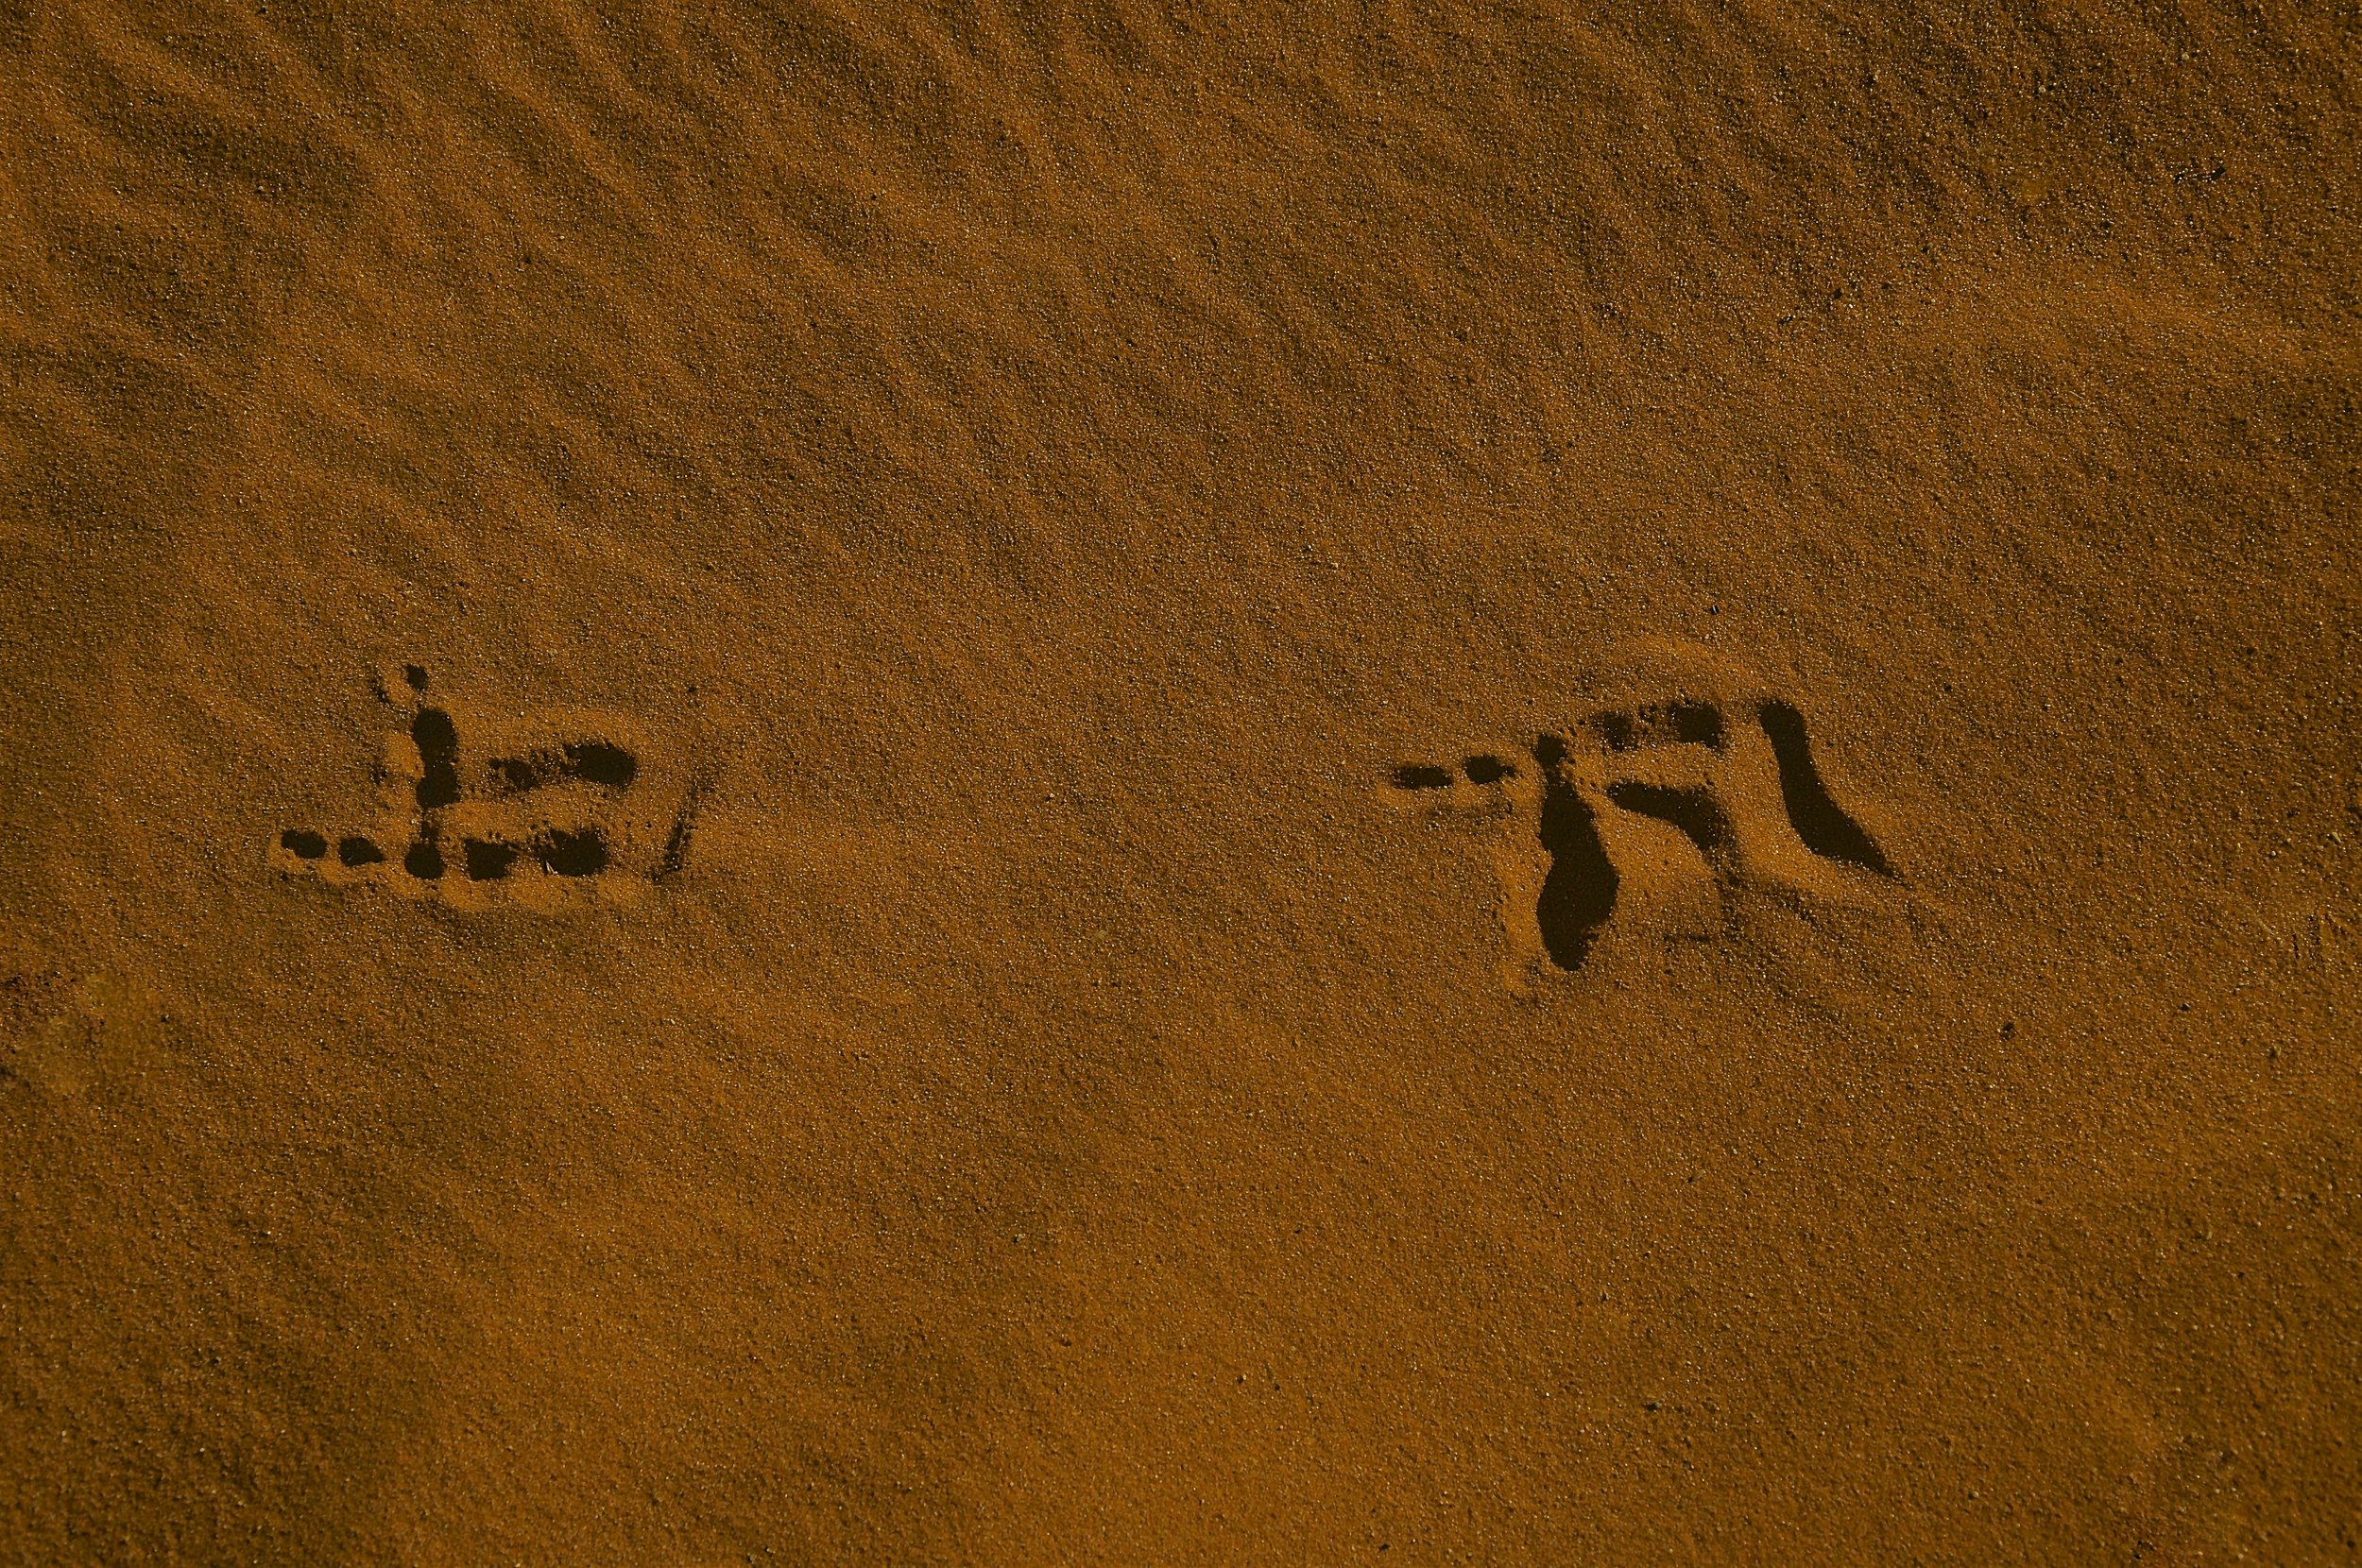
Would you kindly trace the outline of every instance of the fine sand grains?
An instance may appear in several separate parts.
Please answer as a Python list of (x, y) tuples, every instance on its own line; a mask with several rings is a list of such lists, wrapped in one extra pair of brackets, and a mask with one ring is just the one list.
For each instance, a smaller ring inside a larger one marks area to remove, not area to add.
[(511, 7), (67, 0), (0, 7), (0, 1551), (6, 1562), (2345, 1562), (2362, 1555), (2362, 956), (2356, 24), (2350, 5), (1180, 6), (785, 1)]

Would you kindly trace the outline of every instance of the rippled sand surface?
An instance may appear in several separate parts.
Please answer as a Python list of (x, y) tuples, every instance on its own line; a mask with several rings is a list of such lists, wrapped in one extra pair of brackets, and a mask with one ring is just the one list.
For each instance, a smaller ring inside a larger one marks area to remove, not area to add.
[(26, 1562), (2333, 1562), (2362, 1553), (2362, 790), (2357, 24), (2350, 8), (2212, 5), (1060, 6), (65, 4), (0, 13), (0, 1558)]

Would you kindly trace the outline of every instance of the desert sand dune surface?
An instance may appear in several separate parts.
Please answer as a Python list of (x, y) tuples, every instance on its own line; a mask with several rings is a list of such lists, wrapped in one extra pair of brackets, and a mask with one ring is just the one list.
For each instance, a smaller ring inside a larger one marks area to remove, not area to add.
[(0, 1561), (30, 1563), (2350, 1563), (2362, 1552), (2362, 25), (2350, 4), (1154, 6), (1145, 2), (462, 6), (0, 4)]

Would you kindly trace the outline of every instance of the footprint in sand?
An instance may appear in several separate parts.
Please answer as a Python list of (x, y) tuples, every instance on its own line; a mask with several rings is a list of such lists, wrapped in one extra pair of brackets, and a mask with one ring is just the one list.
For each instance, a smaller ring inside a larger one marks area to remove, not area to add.
[(1529, 745), (1471, 752), (1455, 763), (1411, 760), (1391, 770), (1383, 793), (1397, 807), (1490, 819), (1503, 829), (1492, 851), (1503, 885), (1503, 916), (1519, 979), (1578, 969), (1613, 930), (1657, 938), (1708, 934), (1719, 928), (1725, 893), (1742, 887), (1797, 902), (1871, 903), (1898, 879), (1894, 864), (1856, 815), (1839, 803), (1815, 758), (1801, 709), (1745, 674), (1695, 651), (1661, 649), (1625, 671), (1572, 724), (1539, 733)]
[(666, 762), (629, 718), (582, 708), (501, 716), (430, 692), (427, 668), (409, 663), (384, 673), (378, 690), (397, 721), (381, 752), (376, 819), (367, 829), (334, 835), (308, 826), (285, 828), (269, 854), (280, 870), (338, 886), (367, 883), (468, 910), (634, 902), (680, 869), (709, 779)]

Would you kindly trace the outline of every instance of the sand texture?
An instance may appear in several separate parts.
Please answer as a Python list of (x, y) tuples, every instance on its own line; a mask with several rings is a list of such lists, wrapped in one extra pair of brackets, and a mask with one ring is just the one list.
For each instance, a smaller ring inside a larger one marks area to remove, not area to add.
[(1143, 0), (457, 5), (12, 1), (0, 35), (0, 1563), (2353, 1563), (2362, 1537), (2362, 11), (2335, 2), (1160, 6)]

